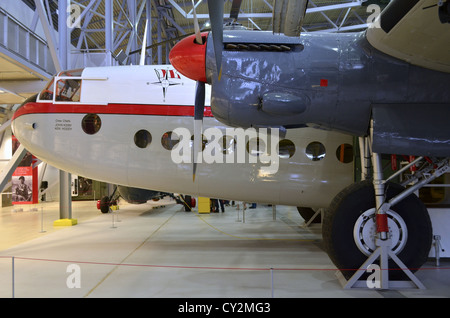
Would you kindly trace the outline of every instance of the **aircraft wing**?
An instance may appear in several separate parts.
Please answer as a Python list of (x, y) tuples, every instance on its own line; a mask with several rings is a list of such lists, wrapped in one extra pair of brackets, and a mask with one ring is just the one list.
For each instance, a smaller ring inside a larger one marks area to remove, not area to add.
[(450, 0), (392, 0), (390, 4), (381, 13), (378, 27), (375, 25), (367, 30), (367, 38), (371, 45), (377, 49), (387, 54), (415, 65), (431, 69), (450, 73)]
[(302, 26), (306, 11), (307, 6), (309, 0), (297, 0), (293, 1), (285, 0), (274, 0), (273, 11), (273, 33), (283, 33), (287, 36), (300, 36)]

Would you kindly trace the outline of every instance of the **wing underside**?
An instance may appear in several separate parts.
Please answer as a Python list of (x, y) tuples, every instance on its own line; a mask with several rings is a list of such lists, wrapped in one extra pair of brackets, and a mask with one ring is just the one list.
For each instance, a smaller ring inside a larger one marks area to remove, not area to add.
[(379, 26), (375, 22), (372, 28), (367, 29), (367, 39), (375, 48), (387, 54), (408, 62), (412, 64), (431, 69), (450, 73), (450, 23), (442, 19), (442, 13), (450, 4), (450, 0), (443, 1), (437, 0), (393, 0), (383, 11), (380, 16)]

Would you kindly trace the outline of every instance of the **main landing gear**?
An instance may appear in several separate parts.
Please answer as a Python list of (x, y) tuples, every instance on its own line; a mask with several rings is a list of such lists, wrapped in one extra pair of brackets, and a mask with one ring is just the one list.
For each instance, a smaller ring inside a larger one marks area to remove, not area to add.
[[(350, 186), (337, 195), (325, 214), (322, 227), (323, 233), (323, 240), (329, 256), (339, 270), (338, 275), (339, 279), (345, 288), (361, 287), (365, 288), (372, 287), (384, 289), (410, 287), (425, 288), (413, 273), (426, 262), (432, 242), (432, 228), (427, 209), (414, 192), (441, 175), (450, 170), (450, 158), (434, 159), (420, 157), (403, 168), (387, 179), (383, 180), (381, 161), (381, 154), (373, 153), (365, 157), (371, 158), (373, 174), (373, 179), (361, 181)], [(411, 178), (401, 185), (389, 181), (413, 166), (418, 166), (420, 163), (420, 167)], [(370, 142), (366, 137), (364, 143)], [(413, 184), (406, 188), (405, 184)], [(377, 280), (374, 284), (373, 279)]]

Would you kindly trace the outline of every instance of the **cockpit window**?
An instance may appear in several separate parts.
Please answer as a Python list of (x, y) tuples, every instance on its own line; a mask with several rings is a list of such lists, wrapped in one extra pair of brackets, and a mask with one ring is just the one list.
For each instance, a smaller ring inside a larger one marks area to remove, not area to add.
[(57, 82), (56, 89), (56, 93), (55, 100), (58, 101), (69, 101), (78, 102), (80, 101), (81, 83), (81, 79), (59, 79)]
[(81, 75), (83, 71), (83, 69), (75, 69), (73, 70), (69, 70), (60, 72), (58, 75), (60, 77), (81, 77)]
[(53, 82), (54, 84), (54, 78), (52, 78), (48, 83), (46, 87), (41, 91), (39, 98), (41, 100), (53, 100), (53, 96), (54, 92), (53, 90), (54, 88)]
[(75, 70), (69, 70), (61, 72), (56, 76), (50, 80), (46, 87), (41, 92), (39, 98), (41, 100), (46, 100), (51, 101), (53, 100), (61, 102), (80, 102), (81, 96), (81, 87), (82, 81), (81, 76), (83, 69), (77, 69)]

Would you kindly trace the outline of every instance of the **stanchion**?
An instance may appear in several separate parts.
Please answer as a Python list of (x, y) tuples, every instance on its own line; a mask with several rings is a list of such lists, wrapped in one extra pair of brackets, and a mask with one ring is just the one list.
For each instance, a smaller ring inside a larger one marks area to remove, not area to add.
[(274, 298), (274, 281), (273, 268), (270, 268), (271, 278), (271, 298)]
[(12, 258), (12, 298), (15, 298), (15, 271), (14, 267), (15, 269), (14, 262), (14, 255)]
[(119, 212), (116, 211), (120, 211), (119, 210), (117, 205), (115, 212), (114, 212), (116, 215), (116, 222), (121, 222), (121, 220), (119, 218)]
[(118, 228), (115, 226), (114, 217), (114, 213), (110, 208), (110, 212), (112, 216), (112, 228)]
[(41, 207), (41, 229), (40, 233), (43, 233), (47, 231), (44, 231), (43, 226), (43, 207)]

